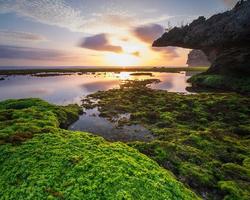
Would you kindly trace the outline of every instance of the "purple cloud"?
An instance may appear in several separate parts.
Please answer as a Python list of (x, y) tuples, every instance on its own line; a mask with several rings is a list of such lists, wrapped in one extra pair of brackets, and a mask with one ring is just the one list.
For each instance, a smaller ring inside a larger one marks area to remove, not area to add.
[(153, 41), (164, 33), (164, 29), (161, 25), (157, 24), (146, 24), (148, 25), (144, 25), (136, 27), (132, 30), (132, 31), (136, 37), (137, 37), (141, 40), (147, 43), (150, 43), (150, 45)]
[(99, 51), (107, 51), (112, 52), (119, 53), (123, 52), (122, 47), (120, 46), (111, 45), (108, 40), (107, 37), (107, 35), (103, 33), (104, 34), (100, 34), (84, 38), (81, 44), (80, 43), (80, 47), (89, 49)]
[(67, 54), (64, 52), (59, 51), (55, 50), (45, 49), (36, 48), (24, 47), (16, 46), (0, 45), (0, 59), (19, 59), (38, 60), (54, 60), (63, 59), (67, 58)]
[(0, 40), (3, 41), (9, 40), (12, 41), (25, 41), (29, 42), (29, 41), (33, 42), (37, 42), (46, 41), (46, 38), (43, 36), (38, 34), (32, 33), (27, 32), (15, 31), (0, 29)]

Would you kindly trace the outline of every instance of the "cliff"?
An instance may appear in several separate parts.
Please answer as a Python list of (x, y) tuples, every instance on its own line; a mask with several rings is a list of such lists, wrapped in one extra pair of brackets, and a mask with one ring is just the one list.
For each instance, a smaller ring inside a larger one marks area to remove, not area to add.
[(188, 57), (187, 62), (188, 66), (192, 67), (209, 66), (212, 64), (209, 62), (207, 57), (203, 51), (199, 50), (192, 50), (188, 55)]
[[(222, 76), (232, 76), (236, 78), (244, 78), (249, 82), (250, 74), (250, 0), (245, 1), (239, 1), (233, 9), (213, 16), (208, 19), (204, 17), (200, 17), (192, 22), (191, 24), (181, 27), (176, 27), (165, 33), (153, 43), (153, 47), (175, 46), (193, 49), (200, 49), (207, 55), (209, 60), (212, 64), (206, 74), (214, 75), (214, 74)], [(250, 85), (248, 89), (250, 90)]]

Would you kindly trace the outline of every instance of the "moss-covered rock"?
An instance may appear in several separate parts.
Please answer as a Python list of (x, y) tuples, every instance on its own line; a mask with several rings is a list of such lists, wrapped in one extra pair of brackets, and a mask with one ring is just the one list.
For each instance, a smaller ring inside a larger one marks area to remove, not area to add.
[(61, 127), (65, 128), (78, 119), (79, 114), (83, 111), (78, 105), (58, 106), (50, 104), (42, 100), (38, 99), (21, 99), (19, 100), (7, 100), (0, 103), (0, 139), (1, 143), (8, 142), (18, 142), (26, 140), (27, 138), (31, 138), (34, 134), (53, 130), (60, 126)]
[[(155, 136), (155, 140), (149, 143), (139, 142), (130, 143), (130, 145), (156, 161), (165, 168), (173, 172), (178, 178), (181, 181), (203, 196), (204, 199), (247, 199), (246, 196), (250, 196), (249, 184), (250, 176), (249, 171), (250, 167), (249, 163), (250, 155), (250, 130), (249, 126), (250, 122), (250, 97), (231, 93), (206, 93), (187, 95), (177, 94), (159, 90), (152, 90), (139, 84), (140, 87), (134, 86), (130, 83), (128, 87), (124, 87), (107, 91), (101, 91), (89, 96), (90, 102), (92, 99), (92, 106), (97, 106), (101, 114), (104, 113), (107, 118), (118, 116), (122, 113), (130, 113), (130, 119), (126, 124), (141, 124), (148, 128)], [(226, 184), (229, 181), (233, 181), (233, 184)]]
[[(0, 145), (0, 199), (113, 199), (188, 199), (199, 199), (196, 195), (175, 179), (172, 173), (162, 168), (155, 162), (131, 147), (121, 143), (110, 143), (99, 137), (94, 136), (88, 133), (67, 131), (59, 128), (60, 124), (70, 117), (77, 115), (78, 109), (74, 106), (67, 107), (55, 106), (37, 99), (28, 99), (24, 100), (13, 100), (0, 102), (1, 120), (1, 136), (5, 142)], [(27, 137), (18, 145), (6, 139), (21, 133), (30, 133), (32, 137)]]
[(192, 88), (189, 89), (197, 90), (202, 89), (204, 90), (209, 89), (226, 90), (234, 91), (240, 93), (245, 93), (249, 94), (250, 92), (250, 78), (248, 77), (239, 77), (231, 76), (227, 75), (227, 76), (203, 73), (194, 76), (189, 79), (188, 82), (192, 83)]

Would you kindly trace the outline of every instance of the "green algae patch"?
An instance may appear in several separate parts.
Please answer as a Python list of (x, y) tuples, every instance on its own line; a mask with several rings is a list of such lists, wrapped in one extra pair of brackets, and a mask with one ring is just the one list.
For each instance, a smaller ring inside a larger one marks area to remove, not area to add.
[[(93, 199), (165, 199), (174, 200), (187, 199), (187, 200), (200, 199), (195, 194), (181, 183), (177, 181), (172, 173), (162, 168), (154, 161), (150, 159), (133, 148), (121, 143), (110, 143), (101, 138), (88, 133), (68, 131), (60, 128), (60, 126), (68, 124), (68, 120), (73, 120), (80, 110), (78, 106), (72, 105), (66, 107), (53, 105), (38, 99), (23, 99), (21, 100), (11, 100), (0, 102), (1, 122), (1, 128), (0, 130), (2, 143), (0, 145), (0, 199)], [(14, 142), (19, 138), (19, 143)]]
[(250, 168), (249, 162), (250, 158), (250, 97), (232, 93), (206, 93), (186, 95), (151, 89), (146, 87), (150, 82), (130, 82), (123, 84), (120, 89), (114, 89), (106, 91), (101, 91), (91, 95), (84, 102), (83, 107), (86, 104), (93, 107), (97, 106), (100, 113), (108, 119), (112, 119), (120, 114), (129, 113), (131, 118), (125, 124), (141, 124), (150, 130), (155, 135), (155, 140), (149, 143), (141, 142), (137, 142), (129, 143), (129, 145), (137, 149), (159, 163), (163, 167), (173, 172), (179, 180), (201, 195), (205, 199), (248, 199), (250, 195), (250, 176), (249, 172)]
[(19, 146), (3, 145), (0, 148), (0, 195), (2, 199), (14, 199), (18, 197), (20, 199), (45, 199), (49, 198), (54, 199), (177, 199), (198, 199), (192, 192), (184, 187), (181, 183), (177, 182), (171, 174), (165, 170), (161, 168), (153, 161), (139, 153), (135, 150), (121, 143), (109, 143), (98, 137), (95, 137), (86, 133), (63, 131), (58, 131), (58, 133), (53, 133), (41, 134), (26, 142)]
[(229, 76), (221, 75), (215, 75), (211, 74), (201, 73), (202, 74), (195, 75), (188, 80), (188, 82), (192, 83), (193, 87), (193, 89), (213, 89), (224, 90), (235, 91), (239, 93), (245, 93), (249, 94), (250, 92), (250, 78), (248, 77), (238, 77), (227, 75)]
[(42, 133), (50, 130), (51, 131), (59, 127), (65, 128), (78, 119), (79, 112), (81, 114), (81, 109), (78, 105), (58, 106), (50, 104), (42, 100), (38, 99), (34, 99), (7, 100), (0, 103), (0, 143), (11, 142), (19, 142), (24, 141), (28, 138), (34, 137), (32, 136), (37, 133)]

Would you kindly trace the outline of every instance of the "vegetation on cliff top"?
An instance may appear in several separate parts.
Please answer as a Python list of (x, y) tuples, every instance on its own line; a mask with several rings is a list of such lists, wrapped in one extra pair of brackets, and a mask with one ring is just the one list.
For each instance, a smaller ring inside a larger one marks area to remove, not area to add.
[[(195, 194), (185, 187), (182, 183), (178, 182), (170, 172), (160, 167), (157, 163), (125, 144), (119, 143), (110, 143), (101, 138), (82, 132), (74, 132), (61, 129), (60, 126), (64, 127), (68, 124), (68, 120), (77, 119), (79, 107), (74, 105), (64, 107), (52, 105), (38, 99), (24, 99), (20, 100), (11, 100), (0, 102), (1, 121), (0, 128), (1, 141), (0, 148), (0, 199), (172, 199), (188, 199), (192, 200), (198, 198)], [(30, 137), (23, 137), (26, 135)]]
[(91, 95), (84, 102), (84, 106), (93, 107), (97, 106), (102, 116), (112, 119), (122, 113), (130, 113), (130, 121), (120, 121), (120, 123), (134, 124), (141, 124), (148, 128), (155, 136), (157, 139), (149, 143), (138, 142), (130, 143), (132, 147), (136, 148), (156, 161), (165, 168), (173, 172), (178, 178), (181, 181), (192, 188), (206, 199), (248, 199), (250, 195), (250, 142), (249, 138), (250, 134), (250, 98), (234, 94), (215, 94), (207, 93), (191, 95), (185, 95), (158, 90), (152, 90), (145, 86), (151, 82), (148, 80), (143, 82), (128, 82), (119, 89), (114, 89), (106, 91), (101, 91)]

